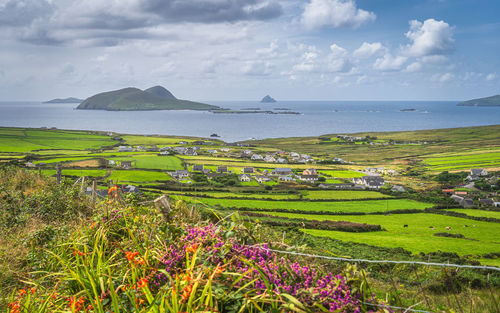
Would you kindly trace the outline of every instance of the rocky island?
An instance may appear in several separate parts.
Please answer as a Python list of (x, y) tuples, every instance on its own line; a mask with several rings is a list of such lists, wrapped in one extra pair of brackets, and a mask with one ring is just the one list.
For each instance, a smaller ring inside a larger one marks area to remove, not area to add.
[(278, 102), (275, 99), (268, 95), (267, 95), (259, 102), (264, 103), (273, 103)]
[(202, 103), (177, 99), (172, 93), (162, 86), (157, 86), (144, 90), (132, 87), (97, 94), (88, 98), (81, 103), (77, 108), (83, 110), (96, 110), (119, 111), (133, 111), (156, 110), (214, 110), (219, 109), (219, 107)]
[(500, 95), (494, 95), (496, 96), (492, 96), (483, 98), (474, 99), (458, 103), (457, 106), (478, 106), (485, 107), (500, 106)]
[(43, 102), (44, 103), (80, 103), (84, 101), (84, 100), (72, 97), (68, 97), (70, 98), (63, 98), (65, 99), (58, 98)]

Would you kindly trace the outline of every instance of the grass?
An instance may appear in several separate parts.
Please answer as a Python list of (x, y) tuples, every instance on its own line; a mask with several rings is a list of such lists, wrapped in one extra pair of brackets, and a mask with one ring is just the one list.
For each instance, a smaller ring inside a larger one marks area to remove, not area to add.
[(329, 212), (340, 212), (344, 213), (361, 212), (365, 213), (378, 212), (385, 212), (388, 206), (389, 210), (420, 209), (422, 210), (427, 207), (431, 207), (431, 204), (413, 201), (414, 200), (400, 199), (377, 200), (355, 201), (320, 202), (294, 201), (271, 201), (255, 200), (223, 199), (213, 199), (206, 198), (198, 200), (208, 205), (214, 206), (218, 205), (222, 207), (251, 208), (270, 210), (277, 209), (296, 210), (316, 212), (320, 211)]
[[(106, 170), (71, 170), (63, 169), (62, 171), (62, 175), (65, 176), (75, 176), (79, 177), (86, 176), (99, 177), (104, 176), (108, 173), (107, 172)], [(51, 176), (56, 174), (56, 170), (42, 170), (43, 175), (47, 175)]]
[(25, 153), (43, 149), (72, 149), (76, 150), (95, 149), (100, 147), (113, 145), (117, 143), (107, 136), (93, 134), (89, 132), (63, 131), (55, 130), (23, 129), (11, 129), (0, 128), (0, 151), (5, 152), (21, 152)]
[(174, 156), (168, 156), (146, 155), (136, 155), (132, 157), (109, 158), (110, 160), (119, 161), (135, 161), (135, 167), (139, 169), (156, 169), (168, 171), (179, 170), (183, 170), (182, 161), (178, 158)]
[(304, 198), (313, 200), (324, 199), (346, 200), (349, 199), (365, 199), (388, 198), (392, 198), (391, 196), (383, 194), (379, 192), (371, 191), (359, 191), (341, 190), (337, 191), (335, 190), (330, 191), (326, 190), (320, 190), (318, 191), (309, 191), (303, 192)]
[(168, 181), (172, 179), (168, 174), (160, 172), (152, 171), (130, 170), (114, 170), (109, 178), (116, 182), (147, 182), (164, 181)]
[[(392, 248), (401, 247), (413, 253), (442, 251), (447, 252), (454, 252), (460, 255), (478, 255), (500, 251), (500, 243), (497, 238), (500, 231), (500, 224), (476, 221), (461, 218), (422, 213), (416, 214), (402, 214), (383, 216), (376, 215), (362, 216), (320, 216), (293, 214), (286, 217), (297, 217), (320, 220), (324, 219), (333, 220), (339, 220), (380, 225), (387, 231), (367, 233), (350, 233), (334, 231), (308, 230), (302, 230), (310, 235), (329, 237), (340, 240)], [(444, 232), (456, 234), (463, 234), (466, 238), (474, 240), (440, 237), (432, 235), (438, 232)], [(272, 215), (281, 216), (281, 213), (272, 213)], [(450, 226), (452, 230), (445, 229)], [(434, 231), (429, 227), (435, 227)], [(403, 227), (406, 223), (407, 227)]]
[(451, 211), (466, 214), (470, 216), (481, 217), (486, 217), (500, 219), (500, 211), (490, 211), (474, 209), (449, 209), (446, 211)]

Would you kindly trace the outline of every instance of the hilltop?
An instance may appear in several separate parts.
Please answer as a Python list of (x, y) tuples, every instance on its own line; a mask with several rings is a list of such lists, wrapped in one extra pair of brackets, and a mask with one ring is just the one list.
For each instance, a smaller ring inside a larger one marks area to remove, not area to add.
[(219, 109), (218, 107), (202, 103), (178, 99), (169, 91), (160, 85), (144, 90), (132, 87), (97, 94), (86, 99), (76, 109), (98, 110), (119, 111), (161, 110), (208, 110)]
[(63, 98), (65, 99), (58, 98), (43, 102), (44, 103), (80, 103), (84, 101), (84, 100), (72, 97), (68, 97), (70, 98)]
[(278, 102), (275, 99), (268, 95), (267, 95), (259, 102), (264, 103), (273, 103)]
[(500, 106), (500, 95), (496, 95), (494, 96), (486, 97), (482, 98), (474, 99), (458, 103), (457, 106), (482, 106), (487, 107), (496, 106)]

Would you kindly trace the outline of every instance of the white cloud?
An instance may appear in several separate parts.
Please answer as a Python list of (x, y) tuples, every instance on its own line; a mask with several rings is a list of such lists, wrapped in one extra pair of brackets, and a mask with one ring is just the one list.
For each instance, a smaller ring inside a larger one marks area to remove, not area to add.
[(271, 74), (271, 70), (272, 66), (269, 62), (257, 61), (247, 61), (244, 67), (243, 68), (243, 72), (245, 75), (252, 76), (267, 76)]
[(393, 57), (391, 54), (387, 53), (382, 58), (378, 58), (375, 62), (373, 66), (374, 69), (384, 71), (397, 71), (401, 69), (408, 59), (407, 57), (399, 56)]
[(351, 27), (356, 28), (366, 23), (374, 21), (376, 17), (375, 13), (359, 9), (358, 9), (354, 0), (311, 0), (305, 7), (301, 20), (304, 25), (309, 29), (315, 29), (325, 27), (339, 28), (342, 27)]
[(414, 62), (406, 67), (405, 71), (408, 72), (417, 72), (421, 70), (422, 68), (422, 67), (421, 63), (417, 62)]
[(491, 81), (495, 79), (497, 76), (495, 73), (491, 73), (487, 75), (486, 78), (487, 81)]
[(256, 52), (259, 55), (267, 57), (275, 57), (279, 48), (278, 44), (274, 41), (269, 44), (269, 47), (265, 48), (257, 49)]
[(352, 69), (352, 65), (348, 58), (347, 59), (348, 54), (347, 50), (333, 43), (330, 47), (331, 52), (328, 56), (328, 71), (333, 72), (347, 72)]
[(363, 44), (357, 49), (353, 52), (353, 56), (356, 58), (369, 58), (375, 55), (377, 55), (387, 51), (387, 48), (383, 46), (380, 42), (376, 42), (372, 43), (363, 42)]
[(303, 53), (301, 57), (301, 62), (293, 67), (293, 70), (303, 72), (312, 72), (316, 70), (317, 68), (317, 60), (320, 54), (316, 51), (315, 47), (308, 47), (308, 50)]
[(431, 80), (434, 81), (441, 83), (445, 83), (451, 81), (451, 80), (456, 77), (451, 73), (446, 73), (442, 74), (436, 74), (432, 76)]
[(440, 64), (445, 63), (449, 60), (448, 59), (446, 56), (442, 55), (431, 55), (429, 56), (425, 56), (421, 58), (422, 62), (429, 64)]
[(428, 19), (422, 22), (415, 20), (410, 21), (410, 30), (404, 35), (413, 42), (404, 48), (404, 51), (407, 55), (417, 57), (445, 54), (452, 52), (454, 50), (453, 27), (443, 21), (438, 21), (434, 19)]

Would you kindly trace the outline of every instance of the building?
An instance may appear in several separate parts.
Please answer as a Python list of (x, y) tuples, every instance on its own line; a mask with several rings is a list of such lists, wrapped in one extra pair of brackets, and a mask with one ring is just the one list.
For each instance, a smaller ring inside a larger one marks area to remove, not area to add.
[(295, 179), (290, 176), (279, 176), (278, 179), (278, 181), (289, 182), (295, 181)]
[(256, 182), (262, 183), (272, 181), (270, 180), (272, 179), (267, 176), (263, 176), (259, 175), (254, 178), (258, 181)]
[(302, 175), (308, 176), (309, 175), (318, 175), (317, 171), (315, 170), (317, 169), (311, 168), (309, 169), (307, 169), (303, 171)]
[(251, 160), (262, 160), (264, 159), (262, 155), (258, 154), (254, 154), (251, 156)]
[(277, 161), (276, 160), (274, 157), (267, 155), (264, 157), (264, 161), (269, 163), (273, 163)]
[(118, 149), (119, 152), (132, 152), (133, 150), (133, 148), (129, 146), (119, 146)]
[(197, 150), (193, 148), (187, 148), (184, 154), (188, 156), (196, 156), (199, 154), (195, 151)]
[(190, 174), (189, 171), (185, 170), (177, 170), (175, 171), (170, 173), (172, 177), (177, 178), (175, 179), (180, 179), (189, 177)]
[(488, 206), (495, 206), (495, 201), (492, 199), (479, 199), (479, 203), (480, 201), (481, 205)]
[(470, 171), (470, 175), (475, 176), (487, 176), (488, 174), (488, 172), (484, 169), (471, 169)]
[(226, 152), (224, 153), (230, 152), (230, 148), (222, 147), (224, 148), (220, 148), (221, 152)]
[(121, 162), (120, 166), (125, 169), (129, 169), (132, 168), (132, 161), (121, 161)]
[(239, 180), (243, 182), (250, 182), (251, 180), (251, 176), (247, 174), (240, 174), (239, 176)]
[(229, 171), (227, 166), (218, 166), (216, 170), (217, 173), (228, 173)]
[(170, 155), (170, 152), (166, 151), (161, 151), (159, 154), (159, 156), (166, 156)]
[(247, 174), (251, 174), (254, 173), (254, 168), (252, 167), (246, 167), (242, 169), (243, 173)]
[(208, 148), (207, 153), (216, 154), (219, 152), (215, 149), (209, 149)]
[(364, 176), (360, 178), (354, 178), (353, 181), (354, 183), (368, 188), (377, 189), (381, 188), (385, 183), (384, 179), (382, 177), (378, 176)]
[(464, 198), (456, 195), (452, 195), (450, 198), (457, 203), (461, 204), (460, 203), (464, 200)]
[(300, 178), (302, 181), (313, 182), (317, 181), (319, 179), (318, 175), (301, 175)]
[(289, 162), (285, 159), (283, 158), (278, 158), (276, 161), (276, 163), (285, 164)]
[(292, 174), (292, 170), (289, 168), (275, 168), (275, 169), (272, 173), (272, 174), (277, 175), (283, 176), (287, 176)]
[(193, 165), (192, 170), (194, 172), (203, 172), (204, 170), (204, 165)]
[(473, 199), (469, 198), (464, 198), (462, 202), (459, 204), (465, 208), (467, 208), (474, 207), (474, 203)]

